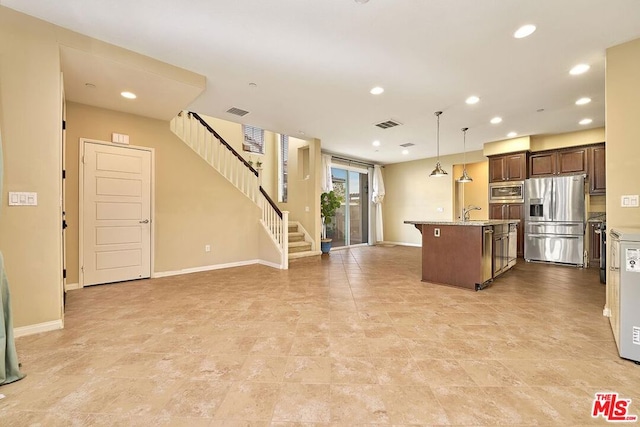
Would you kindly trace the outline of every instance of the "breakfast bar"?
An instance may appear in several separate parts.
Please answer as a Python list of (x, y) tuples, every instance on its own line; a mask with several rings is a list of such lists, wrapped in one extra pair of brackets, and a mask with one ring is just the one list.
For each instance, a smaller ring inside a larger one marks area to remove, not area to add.
[(479, 290), (489, 285), (492, 281), (515, 265), (516, 261), (518, 220), (506, 220), (455, 221), (404, 221), (404, 223), (413, 225), (422, 233), (422, 281), (453, 286), (475, 290)]

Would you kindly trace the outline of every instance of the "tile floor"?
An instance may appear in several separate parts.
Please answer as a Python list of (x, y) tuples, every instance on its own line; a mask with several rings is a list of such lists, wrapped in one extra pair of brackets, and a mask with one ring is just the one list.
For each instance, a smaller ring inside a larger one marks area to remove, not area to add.
[(462, 426), (531, 425), (564, 426), (605, 425), (605, 420), (590, 417), (594, 392), (613, 391), (633, 400), (629, 412), (640, 415), (640, 366), (618, 358), (608, 320), (602, 316), (606, 290), (598, 280), (598, 271), (521, 262), (488, 289), (476, 292), (420, 282), (420, 248), (398, 247), (366, 247), (332, 252), (330, 256), (292, 261), (288, 272), (255, 266), (85, 288), (68, 292), (64, 330), (18, 338), (17, 345), (26, 379), (0, 387), (0, 426), (247, 426), (458, 425)]

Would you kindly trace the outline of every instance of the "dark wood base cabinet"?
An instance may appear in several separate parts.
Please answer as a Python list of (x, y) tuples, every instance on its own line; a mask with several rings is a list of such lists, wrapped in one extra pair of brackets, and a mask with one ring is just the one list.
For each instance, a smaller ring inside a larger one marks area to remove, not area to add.
[(492, 219), (504, 220), (509, 219), (516, 219), (521, 221), (517, 225), (517, 256), (520, 258), (524, 257), (524, 204), (520, 203), (511, 203), (507, 204), (489, 204), (489, 218)]

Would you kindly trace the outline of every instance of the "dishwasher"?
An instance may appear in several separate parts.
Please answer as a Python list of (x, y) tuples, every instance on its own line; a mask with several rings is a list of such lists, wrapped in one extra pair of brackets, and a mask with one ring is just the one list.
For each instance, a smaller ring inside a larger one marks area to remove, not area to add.
[(476, 286), (476, 290), (486, 287), (489, 282), (493, 279), (493, 235), (494, 231), (492, 226), (483, 227), (483, 237), (482, 260), (482, 283)]

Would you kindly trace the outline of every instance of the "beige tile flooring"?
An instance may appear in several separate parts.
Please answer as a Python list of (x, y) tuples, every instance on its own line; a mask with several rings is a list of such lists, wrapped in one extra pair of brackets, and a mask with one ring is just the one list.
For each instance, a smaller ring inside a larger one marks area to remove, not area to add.
[(607, 423), (590, 417), (594, 392), (613, 391), (632, 400), (631, 413), (640, 415), (640, 366), (618, 358), (608, 320), (601, 315), (606, 295), (597, 271), (522, 262), (484, 291), (476, 292), (420, 282), (420, 248), (375, 246), (336, 251), (325, 257), (292, 261), (288, 272), (257, 265), (188, 275), (92, 287), (69, 292), (64, 330), (19, 338), (17, 345), (26, 379), (0, 388), (0, 426), (130, 426), (457, 425), (532, 425), (579, 426)]

